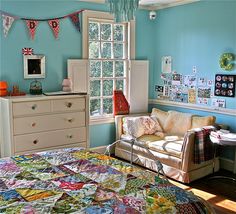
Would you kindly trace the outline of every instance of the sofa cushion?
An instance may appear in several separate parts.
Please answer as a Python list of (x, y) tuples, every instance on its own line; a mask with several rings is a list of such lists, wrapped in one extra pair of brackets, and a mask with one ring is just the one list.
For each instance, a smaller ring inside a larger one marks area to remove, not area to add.
[(164, 136), (164, 133), (163, 136), (151, 135), (144, 135), (140, 136), (137, 140), (139, 141), (146, 142), (152, 142), (160, 140), (162, 140)]
[(151, 114), (151, 116), (156, 116), (160, 125), (161, 125), (162, 129), (164, 128), (166, 120), (169, 114), (168, 112), (163, 111), (156, 108), (153, 108)]
[(162, 129), (156, 117), (154, 116), (140, 116), (138, 117), (124, 117), (123, 122), (123, 133), (126, 135), (130, 135), (136, 138), (137, 138), (145, 134), (154, 134), (157, 132), (162, 132)]
[[(140, 145), (139, 146), (148, 148), (151, 150), (165, 154), (170, 156), (174, 156), (180, 158), (182, 153), (183, 137), (179, 136), (166, 136), (162, 137), (154, 135), (142, 135), (141, 137), (137, 138), (137, 142), (138, 141), (136, 145)], [(121, 139), (129, 143), (130, 139), (131, 141), (130, 135), (123, 135), (122, 134)]]
[(208, 116), (204, 117), (198, 116), (193, 116), (192, 119), (191, 129), (198, 128), (200, 128), (204, 126), (210, 126), (215, 124), (215, 119), (217, 119), (213, 116)]
[[(178, 169), (181, 169), (182, 161), (180, 158), (167, 154), (159, 152), (149, 149), (144, 148), (139, 146), (134, 145), (133, 148), (134, 159), (135, 161), (137, 156), (138, 162), (140, 161), (143, 163), (143, 161), (151, 160), (155, 161), (157, 159), (161, 161), (161, 163)], [(131, 144), (127, 142), (121, 141), (117, 143), (116, 148), (116, 154), (119, 157), (129, 160), (130, 160), (131, 154)], [(146, 164), (141, 164), (141, 165), (145, 165)]]
[(151, 141), (148, 145), (149, 149), (155, 151), (180, 158), (182, 154), (183, 138), (184, 137), (178, 136), (165, 136), (164, 139), (152, 142)]
[(191, 114), (174, 111), (170, 111), (167, 113), (169, 113), (165, 123), (164, 130), (165, 133), (175, 135), (184, 136), (185, 133), (190, 129), (191, 129), (191, 122), (192, 116)]

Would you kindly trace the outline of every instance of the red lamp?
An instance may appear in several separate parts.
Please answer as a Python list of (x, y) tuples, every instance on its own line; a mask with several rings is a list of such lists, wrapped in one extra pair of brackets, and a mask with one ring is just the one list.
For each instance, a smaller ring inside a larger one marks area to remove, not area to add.
[(0, 96), (7, 96), (8, 95), (7, 88), (8, 86), (6, 81), (0, 81)]

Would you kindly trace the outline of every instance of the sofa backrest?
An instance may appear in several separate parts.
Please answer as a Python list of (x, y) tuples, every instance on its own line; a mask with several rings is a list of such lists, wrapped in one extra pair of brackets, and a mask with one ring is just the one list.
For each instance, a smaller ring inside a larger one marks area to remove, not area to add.
[(204, 117), (196, 115), (193, 115), (176, 111), (170, 111), (166, 112), (156, 108), (153, 108), (151, 114), (151, 115), (156, 116), (164, 132), (168, 134), (173, 134), (177, 135), (182, 136), (189, 130), (195, 128), (200, 128), (204, 126), (214, 125), (215, 123), (215, 117), (213, 116), (208, 116)]
[(158, 120), (158, 121), (160, 124), (163, 130), (164, 130), (165, 123), (168, 117), (169, 113), (165, 111), (163, 111), (159, 109), (155, 108), (153, 108), (151, 114), (151, 116), (156, 116)]
[[(185, 114), (180, 112), (174, 111), (170, 111), (166, 112), (156, 108), (153, 108), (151, 114), (152, 115), (156, 116), (162, 128), (165, 133), (170, 134), (181, 136), (183, 136), (187, 130), (195, 128), (200, 128), (204, 126), (213, 125), (215, 124), (215, 118), (214, 116), (210, 116), (202, 117), (201, 116)], [(139, 116), (150, 115), (147, 113), (139, 113), (141, 114), (122, 115), (118, 115), (115, 117), (116, 133), (116, 140), (120, 139), (120, 136), (124, 133), (123, 130), (123, 118), (129, 116), (127, 117), (135, 116), (135, 117)], [(171, 118), (167, 118), (171, 115), (173, 119), (173, 116), (178, 115), (178, 119), (174, 118), (173, 122), (175, 126), (169, 126), (168, 124), (172, 123), (171, 122)], [(190, 115), (191, 117), (191, 125), (188, 124), (190, 123), (186, 123), (187, 117), (188, 119)], [(182, 118), (180, 121), (180, 117)], [(177, 123), (178, 120), (178, 125)]]
[(210, 126), (215, 124), (216, 118), (213, 116), (208, 116), (202, 117), (194, 115), (192, 117), (192, 124), (191, 129), (198, 128), (205, 126)]

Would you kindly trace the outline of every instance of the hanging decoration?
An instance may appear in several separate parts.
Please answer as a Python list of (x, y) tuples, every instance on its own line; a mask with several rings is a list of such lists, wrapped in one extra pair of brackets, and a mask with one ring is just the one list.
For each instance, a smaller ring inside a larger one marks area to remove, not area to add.
[(235, 58), (233, 53), (223, 53), (220, 57), (219, 63), (221, 68), (224, 70), (229, 71), (233, 69), (234, 65), (233, 60), (234, 62), (234, 58)]
[(25, 55), (33, 55), (33, 48), (22, 48), (22, 54)]
[(2, 20), (3, 28), (4, 36), (7, 37), (9, 31), (15, 19), (13, 18), (15, 17), (12, 17), (6, 14), (2, 14)]
[(71, 20), (75, 26), (78, 31), (80, 32), (80, 24), (79, 13), (77, 12), (78, 13), (74, 13), (70, 15), (69, 16)]
[(60, 28), (59, 23), (59, 19), (55, 19), (53, 20), (49, 20), (48, 23), (52, 30), (54, 34), (55, 38), (58, 38), (59, 30)]
[(107, 5), (108, 4), (110, 11), (110, 13), (114, 15), (114, 18), (115, 22), (127, 22), (134, 19), (135, 15), (135, 12), (138, 8), (139, 4), (139, 0), (106, 0)]
[(34, 40), (34, 38), (36, 30), (38, 23), (38, 21), (34, 20), (26, 20), (26, 22), (29, 32), (31, 39)]
[(15, 20), (22, 20), (26, 23), (30, 36), (30, 37), (33, 41), (35, 36), (37, 25), (41, 22), (46, 21), (53, 32), (55, 38), (58, 38), (59, 33), (60, 29), (60, 19), (64, 19), (69, 17), (78, 31), (80, 32), (80, 19), (79, 17), (80, 13), (84, 10), (77, 11), (61, 17), (58, 17), (46, 19), (34, 19), (21, 17), (15, 16), (6, 12), (0, 10), (0, 13), (2, 17), (3, 31), (5, 37), (7, 37), (9, 31), (12, 25)]

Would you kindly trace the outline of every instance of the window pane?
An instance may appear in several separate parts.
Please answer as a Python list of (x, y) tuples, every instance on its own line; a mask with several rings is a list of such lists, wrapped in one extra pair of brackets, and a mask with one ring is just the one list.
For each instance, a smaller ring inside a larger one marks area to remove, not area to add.
[(101, 75), (101, 61), (90, 61), (90, 77), (100, 77)]
[(116, 61), (115, 64), (115, 76), (118, 77), (124, 77), (124, 61)]
[(98, 40), (99, 38), (99, 24), (97, 23), (90, 22), (89, 25), (89, 40)]
[(100, 96), (100, 82), (102, 81), (98, 80), (94, 80), (90, 81), (90, 95), (91, 97)]
[(124, 35), (123, 37), (124, 31), (124, 26), (122, 25), (114, 25), (114, 40), (117, 41), (123, 41), (124, 39)]
[(90, 60), (92, 58), (99, 58), (99, 48), (100, 50), (99, 42), (89, 42), (89, 56)]
[(101, 115), (101, 103), (100, 99), (91, 99), (90, 102), (90, 115), (93, 116), (97, 116)]
[(103, 77), (113, 77), (113, 61), (103, 61), (103, 68), (102, 66), (103, 72)]
[(117, 58), (122, 59), (123, 57), (123, 43), (114, 43), (114, 58)]
[(124, 91), (124, 80), (116, 80), (116, 90), (120, 90)]
[(111, 43), (104, 42), (103, 44), (102, 42), (102, 50), (101, 57), (104, 58), (111, 58)]
[(101, 39), (104, 40), (111, 40), (111, 24), (101, 24)]
[(103, 96), (109, 96), (113, 95), (113, 80), (104, 80), (103, 83)]
[(103, 113), (106, 114), (112, 114), (113, 112), (113, 103), (112, 98), (107, 98), (109, 99), (103, 99)]

